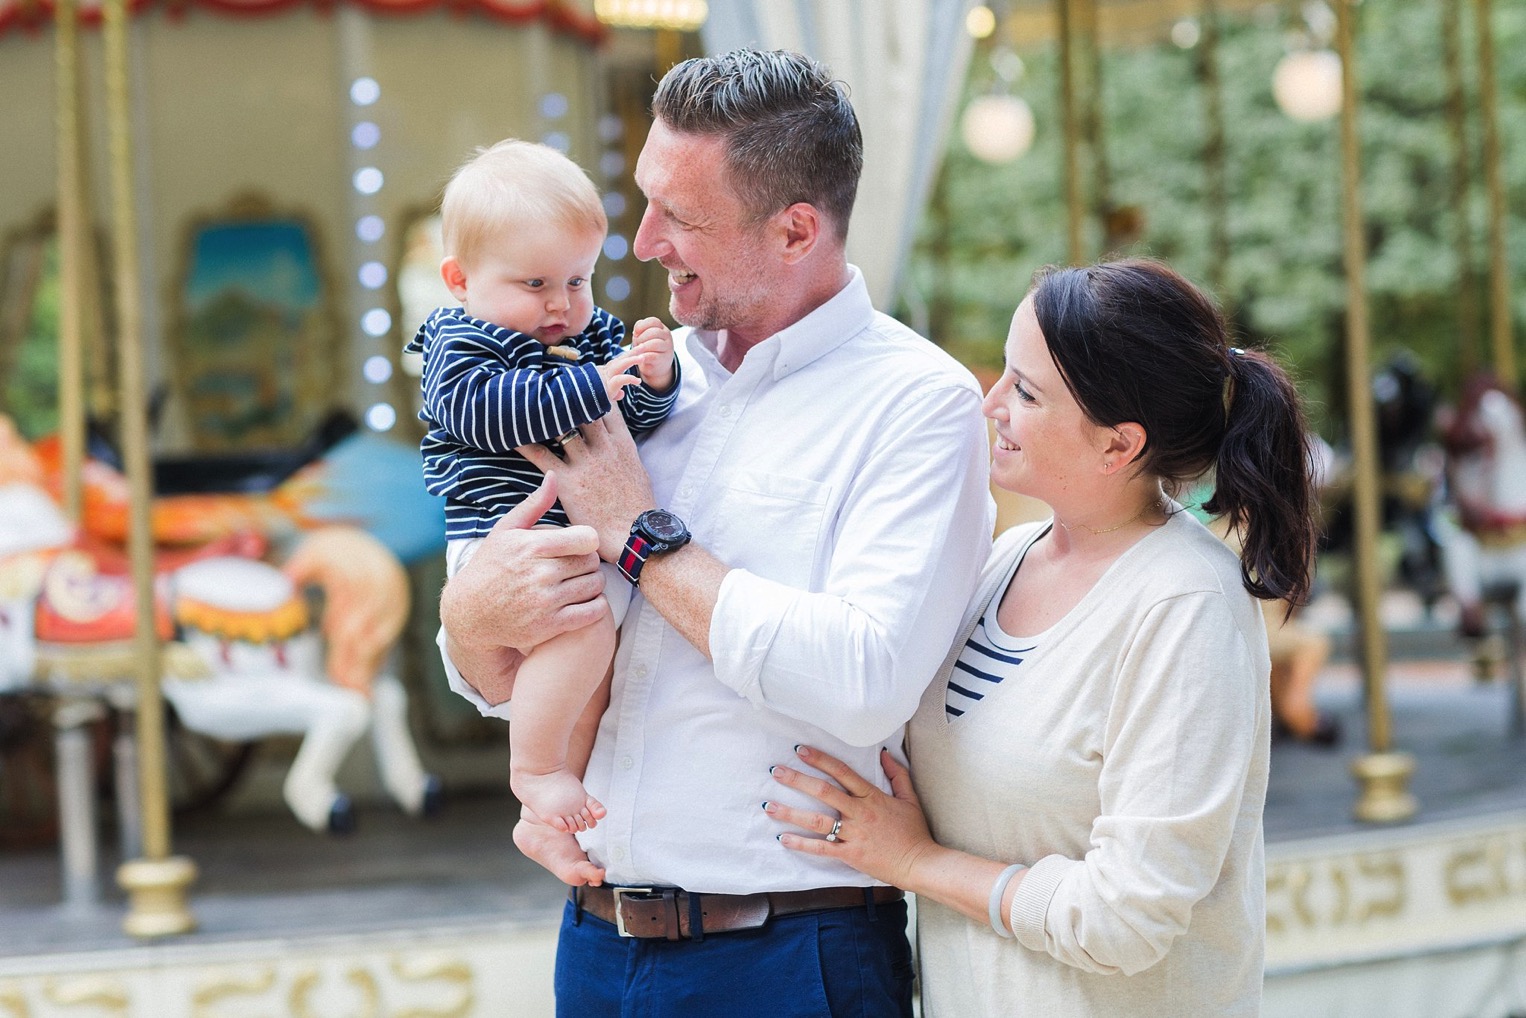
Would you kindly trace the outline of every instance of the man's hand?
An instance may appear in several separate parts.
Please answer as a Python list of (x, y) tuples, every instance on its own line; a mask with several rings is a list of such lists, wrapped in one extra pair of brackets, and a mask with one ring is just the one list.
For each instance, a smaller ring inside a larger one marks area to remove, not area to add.
[(614, 563), (623, 549), (636, 516), (656, 506), (649, 479), (621, 413), (611, 413), (579, 429), (579, 436), (563, 440), (563, 459), (541, 446), (522, 446), (516, 450), (543, 472), (556, 474), (562, 505), (573, 522), (593, 528), (598, 534), (597, 549), (599, 557)]
[(544, 482), (524, 502), (500, 519), (467, 564), (448, 582), (441, 596), (440, 612), (451, 659), (464, 678), (492, 705), (508, 700), (514, 675), (525, 652), (551, 637), (595, 622), (607, 611), (597, 554), (599, 536), (586, 525), (559, 529), (530, 529), (557, 499), (557, 477), (548, 469)]

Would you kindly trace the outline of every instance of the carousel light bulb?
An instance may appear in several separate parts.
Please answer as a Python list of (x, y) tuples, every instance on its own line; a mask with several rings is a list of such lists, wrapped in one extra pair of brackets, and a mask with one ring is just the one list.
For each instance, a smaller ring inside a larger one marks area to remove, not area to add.
[(366, 423), (373, 431), (384, 432), (389, 430), (396, 424), (397, 416), (395, 408), (388, 403), (378, 403), (372, 405), (366, 412)]
[(996, 18), (990, 7), (983, 5), (978, 5), (970, 9), (966, 17), (965, 26), (968, 33), (973, 39), (985, 39), (992, 35), (996, 26)]
[(624, 259), (628, 253), (630, 247), (627, 240), (622, 234), (609, 234), (603, 246), (603, 255), (611, 261), (618, 261)]
[(1274, 70), (1272, 81), (1273, 96), (1280, 109), (1292, 119), (1305, 122), (1326, 120), (1339, 112), (1342, 105), (1342, 67), (1340, 57), (1331, 50), (1296, 50), (1283, 57)]
[(364, 362), (363, 369), (363, 374), (367, 381), (376, 384), (382, 384), (392, 377), (392, 362), (384, 355), (373, 355)]
[(1002, 95), (989, 95), (976, 98), (966, 108), (961, 120), (961, 137), (971, 153), (984, 162), (995, 164), (1011, 162), (1028, 151), (1034, 139), (1036, 128), (1032, 109), (1022, 98)]
[(372, 77), (362, 77), (354, 80), (350, 88), (350, 99), (356, 106), (368, 106), (373, 104), (380, 98), (380, 84)]
[(631, 283), (625, 276), (616, 275), (608, 279), (605, 285), (606, 296), (609, 300), (618, 302), (627, 299), (631, 292)]

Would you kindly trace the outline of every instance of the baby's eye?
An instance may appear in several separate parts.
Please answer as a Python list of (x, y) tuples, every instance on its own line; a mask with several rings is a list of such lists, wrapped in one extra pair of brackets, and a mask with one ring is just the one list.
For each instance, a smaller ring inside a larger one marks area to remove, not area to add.
[(532, 289), (541, 289), (545, 284), (544, 280), (540, 278), (533, 278), (524, 281), (526, 286)]
[(571, 278), (568, 283), (569, 287), (573, 289), (580, 289), (588, 282), (587, 277), (577, 276)]

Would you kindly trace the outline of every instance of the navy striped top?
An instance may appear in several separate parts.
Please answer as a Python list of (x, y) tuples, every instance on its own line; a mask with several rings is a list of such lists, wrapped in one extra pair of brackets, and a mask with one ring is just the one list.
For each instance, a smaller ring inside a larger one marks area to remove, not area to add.
[(958, 718), (972, 710), (1037, 649), (1037, 641), (1015, 639), (1001, 630), (995, 618), (1001, 597), (994, 598), (969, 638), (956, 662), (948, 683), (946, 694), (946, 712), (950, 719)]
[[(447, 539), (486, 536), (494, 523), (539, 486), (543, 474), (514, 450), (519, 446), (546, 443), (611, 411), (611, 403), (596, 368), (623, 353), (624, 325), (608, 312), (596, 307), (588, 328), (560, 344), (578, 352), (577, 361), (546, 354), (547, 346), (529, 335), (470, 316), (458, 306), (434, 310), (404, 350), (424, 355), (422, 420), (429, 426), (421, 445), (426, 489), (446, 499)], [(675, 356), (675, 383), (667, 393), (657, 394), (643, 384), (626, 388), (619, 405), (633, 434), (648, 432), (667, 417), (677, 397), (677, 360)], [(567, 516), (558, 502), (539, 522), (567, 527)]]

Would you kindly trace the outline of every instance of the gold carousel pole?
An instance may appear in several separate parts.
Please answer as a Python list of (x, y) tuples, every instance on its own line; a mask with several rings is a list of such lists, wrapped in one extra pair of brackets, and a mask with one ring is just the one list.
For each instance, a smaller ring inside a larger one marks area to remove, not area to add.
[(1480, 112), (1483, 128), (1483, 149), (1485, 180), (1489, 203), (1491, 341), (1495, 374), (1505, 384), (1514, 389), (1519, 383), (1513, 339), (1510, 300), (1509, 265), (1506, 240), (1507, 214), (1505, 190), (1501, 169), (1501, 148), (1498, 123), (1491, 0), (1474, 0), (1478, 52)]
[(1393, 751), (1385, 682), (1387, 659), (1386, 637), (1379, 614), (1380, 587), (1377, 545), (1380, 528), (1378, 462), (1374, 408), (1369, 380), (1370, 341), (1365, 277), (1366, 259), (1360, 186), (1360, 150), (1357, 123), (1357, 97), (1352, 0), (1337, 0), (1337, 46), (1343, 71), (1340, 125), (1345, 268), (1347, 277), (1347, 353), (1348, 411), (1354, 458), (1355, 569), (1361, 657), (1368, 718), (1369, 752), (1353, 762), (1352, 769), (1362, 788), (1354, 810), (1357, 819), (1369, 822), (1396, 822), (1413, 816), (1418, 805), (1406, 787), (1415, 762), (1408, 754)]
[(1085, 259), (1083, 233), (1084, 213), (1082, 187), (1079, 169), (1079, 142), (1080, 130), (1076, 91), (1074, 0), (1056, 0), (1060, 54), (1061, 99), (1063, 122), (1063, 169), (1065, 180), (1067, 211), (1067, 257), (1070, 265), (1081, 265)]
[(1446, 106), (1453, 151), (1452, 196), (1456, 222), (1453, 238), (1458, 265), (1457, 286), (1456, 326), (1461, 376), (1465, 379), (1474, 374), (1479, 365), (1478, 313), (1472, 237), (1468, 206), (1471, 174), (1468, 143), (1467, 114), (1461, 55), (1461, 11), (1466, 0), (1442, 0), (1443, 48), (1447, 87)]
[(1199, 46), (1199, 73), (1203, 84), (1205, 99), (1206, 131), (1203, 152), (1205, 167), (1210, 258), (1209, 281), (1222, 306), (1228, 306), (1228, 269), (1231, 254), (1228, 227), (1228, 209), (1225, 131), (1223, 109), (1223, 90), (1218, 61), (1220, 18), (1218, 0), (1203, 0), (1201, 11), (1201, 40)]
[(171, 856), (165, 756), (164, 717), (159, 680), (159, 649), (155, 623), (151, 522), (151, 483), (144, 396), (139, 269), (134, 195), (126, 0), (105, 0), (103, 33), (113, 206), (121, 444), (130, 497), (129, 548), (137, 613), (135, 657), (143, 857), (123, 863), (116, 877), (130, 897), (124, 928), (132, 936), (155, 937), (187, 932), (196, 926), (186, 904), (186, 890), (197, 874), (190, 859)]
[(82, 493), (81, 472), (85, 439), (83, 324), (87, 299), (84, 267), (89, 233), (83, 149), (81, 66), (78, 44), (78, 21), (76, 0), (57, 0), (55, 7), (56, 41), (58, 175), (57, 220), (62, 298), (59, 303), (59, 397), (65, 507), (68, 516), (77, 526), (82, 520)]

